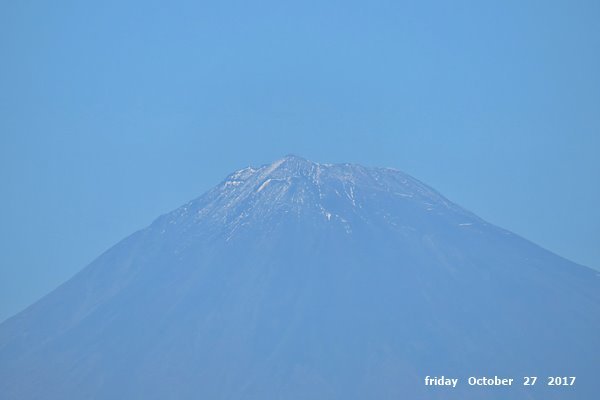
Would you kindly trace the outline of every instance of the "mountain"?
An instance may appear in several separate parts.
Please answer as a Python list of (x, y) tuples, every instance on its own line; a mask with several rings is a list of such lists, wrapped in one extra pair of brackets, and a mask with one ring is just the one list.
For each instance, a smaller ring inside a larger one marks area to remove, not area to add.
[[(24, 311), (0, 325), (0, 397), (5, 399), (448, 399), (591, 399), (598, 394), (597, 377), (600, 355), (600, 274), (564, 259), (512, 233), (485, 222), (417, 180), (397, 170), (346, 164), (318, 164), (290, 155), (269, 165), (236, 171), (211, 190), (116, 244), (67, 282)], [(468, 386), (468, 376), (515, 378), (513, 387)], [(457, 388), (424, 386), (425, 376), (459, 378)], [(547, 376), (577, 376), (574, 386), (547, 386)], [(534, 387), (521, 385), (525, 376), (539, 377)]]

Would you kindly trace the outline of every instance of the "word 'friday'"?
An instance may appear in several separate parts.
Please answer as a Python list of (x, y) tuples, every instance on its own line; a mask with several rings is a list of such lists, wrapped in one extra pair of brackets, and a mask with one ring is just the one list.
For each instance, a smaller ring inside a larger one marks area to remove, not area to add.
[(451, 386), (454, 388), (456, 387), (458, 380), (458, 378), (445, 378), (444, 376), (438, 377), (434, 377), (426, 376), (425, 379), (425, 385), (428, 386)]

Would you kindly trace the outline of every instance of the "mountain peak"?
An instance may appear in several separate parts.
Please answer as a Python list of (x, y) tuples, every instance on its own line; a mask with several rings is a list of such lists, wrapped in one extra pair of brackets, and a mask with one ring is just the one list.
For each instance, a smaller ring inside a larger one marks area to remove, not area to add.
[(282, 158), (287, 162), (296, 162), (313, 163), (313, 162), (308, 160), (303, 157), (291, 153), (286, 155)]
[[(349, 234), (356, 225), (406, 226), (409, 219), (420, 217), (426, 219), (434, 215), (442, 216), (454, 225), (481, 222), (476, 217), (451, 202), (425, 184), (399, 171), (385, 168), (369, 168), (356, 164), (321, 164), (290, 154), (269, 164), (241, 169), (229, 175), (224, 181), (202, 196), (166, 216), (168, 224), (159, 228), (167, 230), (184, 226), (201, 231), (206, 224), (219, 228), (220, 232), (230, 237), (251, 226), (260, 225), (268, 226), (273, 221), (310, 221), (338, 228)], [(390, 214), (390, 209), (411, 209), (410, 216)]]
[(283, 176), (305, 175), (314, 169), (319, 164), (308, 160), (302, 157), (293, 154), (289, 154), (284, 157), (264, 167), (265, 169), (264, 173), (269, 175), (273, 173)]

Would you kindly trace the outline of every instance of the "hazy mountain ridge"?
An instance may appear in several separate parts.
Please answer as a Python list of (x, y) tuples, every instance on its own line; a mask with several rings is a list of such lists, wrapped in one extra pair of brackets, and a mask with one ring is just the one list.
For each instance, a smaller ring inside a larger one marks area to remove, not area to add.
[[(506, 398), (584, 398), (595, 391), (591, 380), (600, 350), (600, 280), (594, 271), (572, 263), (476, 217), (417, 180), (398, 171), (345, 164), (318, 164), (290, 155), (269, 165), (236, 171), (207, 193), (170, 213), (111, 248), (71, 280), (22, 313), (0, 324), (0, 396), (9, 399), (50, 398), (296, 398)], [(581, 384), (573, 390), (543, 388), (482, 391), (464, 386), (451, 392), (423, 387), (424, 375), (490, 374), (579, 375)]]

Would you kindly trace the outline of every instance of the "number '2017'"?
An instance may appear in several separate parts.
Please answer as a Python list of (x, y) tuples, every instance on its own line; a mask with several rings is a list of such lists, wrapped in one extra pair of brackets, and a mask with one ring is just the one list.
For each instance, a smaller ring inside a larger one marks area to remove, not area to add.
[(548, 383), (546, 383), (550, 386), (571, 386), (575, 383), (576, 377), (548, 377)]

